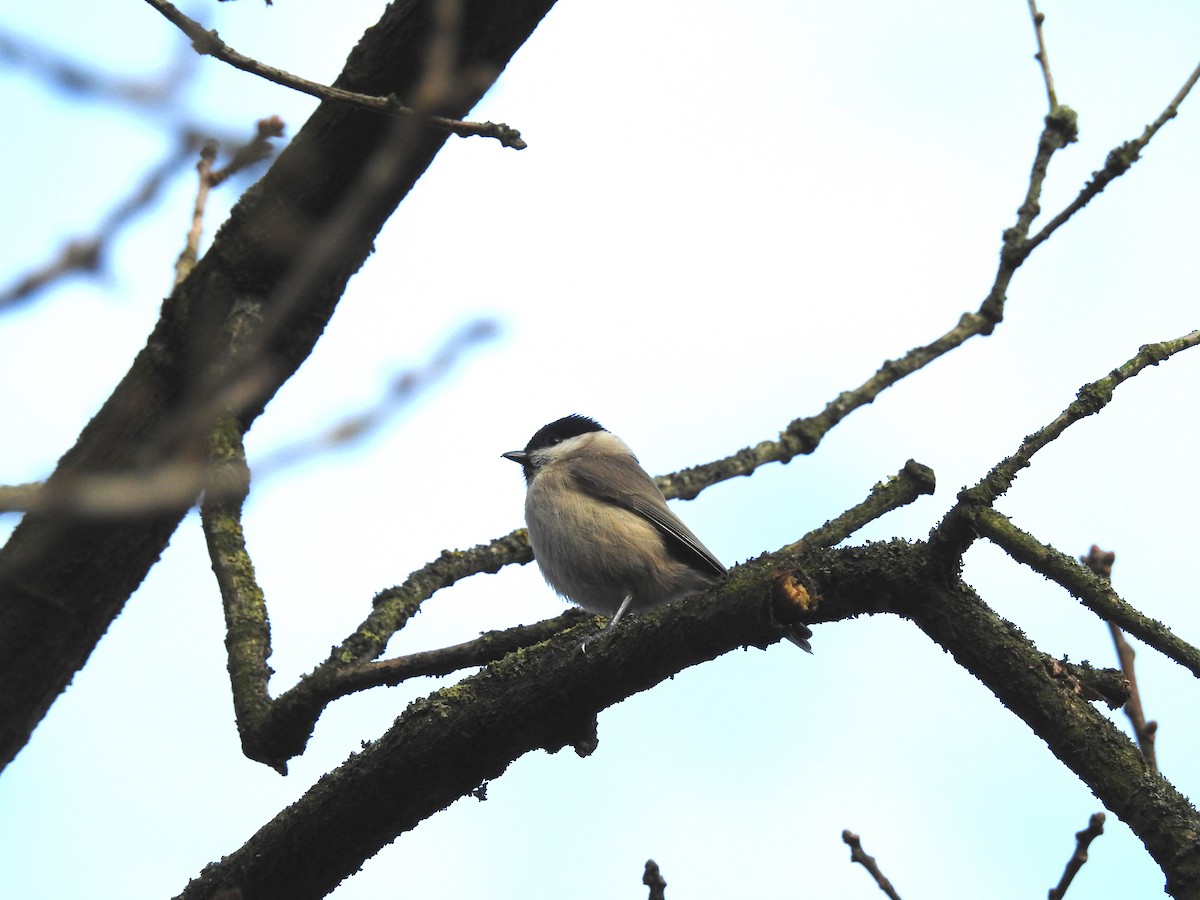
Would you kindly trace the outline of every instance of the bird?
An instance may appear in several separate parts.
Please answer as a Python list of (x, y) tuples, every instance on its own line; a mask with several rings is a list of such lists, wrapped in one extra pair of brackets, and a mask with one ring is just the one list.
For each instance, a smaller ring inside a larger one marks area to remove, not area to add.
[[(588, 416), (572, 414), (545, 425), (531, 437), (524, 449), (501, 454), (522, 466), (526, 484), (525, 516), (532, 552), (546, 581), (557, 593), (590, 613), (610, 618), (606, 631), (611, 631), (627, 612), (638, 613), (705, 589), (726, 575), (727, 569), (667, 505), (665, 497), (625, 442)], [(792, 638), (794, 642), (811, 653), (807, 640)]]

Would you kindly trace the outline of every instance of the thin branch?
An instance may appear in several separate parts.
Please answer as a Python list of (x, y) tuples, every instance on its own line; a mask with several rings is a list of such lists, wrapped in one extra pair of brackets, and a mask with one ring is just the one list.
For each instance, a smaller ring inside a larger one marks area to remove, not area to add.
[(212, 186), (212, 165), (217, 153), (217, 144), (212, 141), (207, 141), (200, 150), (200, 158), (196, 166), (198, 176), (196, 197), (193, 206), (192, 222), (183, 249), (176, 260), (174, 286), (178, 286), (191, 272), (199, 256), (199, 247), (208, 194)]
[(948, 552), (947, 559), (958, 560), (974, 540), (974, 535), (964, 519), (968, 508), (983, 509), (992, 506), (1011, 486), (1019, 472), (1030, 465), (1033, 456), (1063, 433), (1070, 425), (1098, 412), (1107, 405), (1117, 387), (1140, 372), (1200, 343), (1200, 329), (1176, 339), (1142, 346), (1136, 355), (1101, 379), (1083, 386), (1074, 401), (1053, 421), (1025, 439), (1014, 454), (998, 463), (976, 486), (961, 492), (957, 503), (933, 531), (930, 542)]
[(1037, 8), (1035, 0), (1028, 0), (1029, 9), (1034, 26), (1039, 50), (1035, 56), (1041, 66), (1045, 83), (1050, 111), (1053, 112), (1058, 105), (1049, 63), (1043, 27), (1045, 16)]
[(1099, 194), (1114, 180), (1125, 173), (1140, 158), (1140, 154), (1163, 126), (1177, 115), (1179, 107), (1200, 78), (1200, 66), (1196, 67), (1180, 90), (1154, 122), (1147, 126), (1140, 137), (1122, 144), (1108, 153), (1103, 169), (1092, 173), (1091, 178), (1073, 201), (1051, 220), (1033, 237), (1026, 242), (1023, 249), (1026, 256), (1047, 239), (1061, 226)]
[(479, 136), (497, 139), (502, 146), (519, 150), (527, 147), (518, 130), (502, 123), (464, 121), (428, 114), (403, 105), (393, 97), (371, 96), (311, 81), (257, 61), (238, 52), (223, 42), (215, 30), (208, 30), (165, 0), (145, 0), (187, 35), (197, 53), (211, 56), (258, 77), (326, 101), (348, 104), (385, 115), (417, 117), (428, 126), (463, 137)]
[[(210, 478), (205, 500), (201, 505), (201, 521), (211, 563), (220, 590), (226, 621), (226, 646), (236, 721), (247, 756), (258, 758), (252, 747), (258, 728), (272, 706), (268, 686), (271, 671), (267, 663), (271, 653), (270, 625), (264, 594), (257, 582), (252, 562), (247, 551), (241, 521), (242, 507), (249, 490), (250, 472), (246, 464), (240, 428), (231, 418), (215, 429), (210, 440)], [(286, 775), (286, 769), (276, 766), (276, 770)]]
[[(1130, 696), (1123, 708), (1130, 722), (1143, 757), (1151, 771), (1158, 771), (1155, 747), (1158, 726), (1156, 721), (1146, 721), (1135, 671), (1135, 651), (1125, 638), (1122, 628), (1112, 621), (1107, 621), (1123, 675), (1130, 686)], [(1112, 567), (1115, 561), (1115, 553), (1102, 551), (1098, 546), (1092, 545), (1087, 556), (1081, 557), (1080, 561), (1106, 584), (1111, 584)]]
[(869, 523), (889, 512), (913, 502), (921, 496), (934, 494), (936, 484), (935, 474), (931, 468), (913, 460), (908, 460), (903, 468), (885, 482), (877, 483), (865, 500), (811, 532), (784, 549), (801, 554), (815, 547), (832, 547)]
[(199, 248), (209, 192), (238, 172), (269, 158), (276, 151), (270, 139), (282, 137), (284, 124), (278, 115), (258, 120), (254, 138), (238, 147), (232, 155), (229, 163), (221, 169), (212, 168), (219, 149), (218, 142), (211, 140), (205, 142), (201, 149), (199, 162), (196, 167), (198, 175), (197, 193), (193, 209), (192, 223), (184, 247), (176, 261), (174, 283), (176, 287), (190, 274), (199, 256)]
[(1163, 624), (1144, 615), (1116, 594), (1108, 582), (1098, 577), (1071, 557), (1041, 542), (990, 507), (970, 506), (964, 508), (964, 514), (975, 533), (992, 541), (1014, 559), (1028, 566), (1066, 589), (1100, 618), (1114, 623), (1190, 671), (1195, 677), (1200, 677), (1200, 649), (1179, 638)]
[(884, 876), (876, 862), (875, 858), (865, 853), (861, 845), (860, 837), (849, 830), (843, 830), (842, 839), (851, 849), (851, 861), (861, 864), (872, 876), (881, 890), (892, 900), (901, 900), (888, 879)]
[(1103, 826), (1106, 818), (1103, 812), (1093, 813), (1086, 829), (1076, 833), (1076, 848), (1066, 866), (1063, 874), (1057, 886), (1049, 891), (1047, 900), (1062, 900), (1074, 878), (1088, 858), (1087, 850), (1092, 841), (1103, 833)]
[(1073, 684), (1073, 688), (1077, 694), (1087, 700), (1104, 702), (1110, 709), (1116, 709), (1124, 705), (1130, 698), (1130, 687), (1122, 672), (1118, 669), (1096, 669), (1086, 662), (1074, 663), (1063, 660), (1049, 660), (1046, 667), (1054, 677), (1069, 679)]
[(271, 141), (282, 137), (286, 126), (279, 116), (270, 116), (256, 122), (254, 136), (250, 141), (239, 144), (231, 155), (229, 162), (223, 167), (211, 173), (212, 186), (218, 186), (236, 174), (270, 158), (275, 152), (275, 147)]
[(866, 381), (858, 387), (840, 394), (818, 415), (793, 420), (777, 439), (763, 442), (720, 460), (690, 468), (658, 480), (659, 487), (669, 498), (692, 499), (708, 486), (734, 477), (751, 475), (758, 467), (771, 462), (789, 463), (795, 456), (812, 453), (829, 431), (854, 411), (873, 402), (883, 391), (974, 337), (990, 335), (1003, 318), (1007, 289), (1014, 274), (1028, 256), (1027, 237), (1032, 222), (1040, 208), (1038, 204), (1050, 159), (1055, 152), (1076, 139), (1077, 129), (1075, 112), (1060, 105), (1045, 118), (1024, 200), (1019, 208), (1016, 224), (1004, 231), (999, 266), (992, 285), (977, 312), (963, 314), (955, 326), (931, 343), (912, 349), (899, 359), (889, 359)]

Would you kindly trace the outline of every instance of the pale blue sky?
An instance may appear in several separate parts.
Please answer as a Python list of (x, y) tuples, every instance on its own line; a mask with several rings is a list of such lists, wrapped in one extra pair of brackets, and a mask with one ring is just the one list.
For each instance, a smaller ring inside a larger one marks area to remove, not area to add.
[[(500, 456), (555, 416), (583, 411), (622, 435), (655, 474), (713, 459), (770, 436), (868, 377), (882, 360), (937, 337), (981, 301), (1022, 197), (1046, 103), (1025, 3), (560, 2), (474, 115), (518, 126), (531, 146), (519, 154), (481, 140), (452, 140), (382, 233), (315, 352), (249, 435), (250, 462), (377, 399), (388, 374), (416, 363), (469, 315), (496, 316), (504, 332), (377, 439), (256, 483), (245, 526), (273, 619), (275, 691), (285, 690), (363, 619), (373, 595), (447, 548), (476, 545), (520, 525), (523, 480)], [(642, 862), (657, 859), (675, 897), (879, 895), (839, 839), (843, 827), (859, 832), (904, 897), (1044, 897), (1098, 803), (1025, 726), (908, 623), (879, 618), (816, 628), (812, 658), (784, 646), (729, 655), (603, 713), (594, 756), (530, 754), (490, 787), (486, 804), (466, 799), (397, 841), (333, 894), (339, 900), (385, 897), (642, 896)], [(82, 672), (0, 780), (0, 895), (76, 898), (168, 898), (442, 680), (416, 682), (335, 703), (286, 779), (240, 756), (226, 682), (220, 603), (193, 514)], [(1197, 328), (1200, 97), (1192, 97), (1135, 168), (1030, 259), (1012, 283), (1005, 323), (855, 412), (810, 456), (711, 489), (679, 512), (728, 565), (788, 543), (858, 500), (912, 456), (936, 469), (939, 493), (872, 525), (854, 540), (925, 536), (956, 494), (1141, 345)], [(1118, 551), (1115, 585), (1133, 605), (1200, 640), (1200, 610), (1192, 575), (1200, 351), (1191, 351), (1121, 387), (1109, 409), (1040, 454), (999, 507), (1040, 538), (1076, 555), (1095, 542)], [(2, 482), (42, 477), (121, 377), (154, 321), (189, 220), (192, 182), (185, 174), (114, 248), (106, 282), (70, 281), (0, 322)], [(66, 235), (86, 231), (170, 145), (135, 116), (56, 95), (11, 68), (0, 68), (0, 90), (11, 124), (0, 157), (7, 214), (0, 222), (0, 284), (42, 258)], [(1057, 212), (1116, 145), (1155, 118), (1197, 63), (1200, 22), (1191, 3), (1046, 2), (1047, 33), (1060, 99), (1080, 112), (1081, 142), (1055, 157), (1042, 208)], [(330, 80), (382, 3), (242, 2), (203, 7), (232, 47), (313, 79)], [(0, 13), (0, 26), (118, 72), (153, 73), (170, 59), (177, 35), (147, 4), (25, 4)], [(968, 556), (967, 579), (1049, 653), (1113, 664), (1107, 629), (1058, 589), (981, 543)], [(392, 650), (422, 649), (559, 613), (562, 604), (530, 567), (472, 579), (432, 599)], [(255, 119), (278, 113), (295, 134), (313, 102), (207, 59), (171, 114), (248, 134)], [(1159, 763), (1184, 794), (1200, 793), (1194, 678), (1145, 649), (1137, 657), (1148, 715), (1160, 720)], [(1137, 841), (1112, 815), (1070, 897), (1158, 896), (1163, 877)], [(220, 191), (205, 231), (211, 236), (234, 195)], [(586, 334), (571, 326), (581, 307), (598, 311)]]

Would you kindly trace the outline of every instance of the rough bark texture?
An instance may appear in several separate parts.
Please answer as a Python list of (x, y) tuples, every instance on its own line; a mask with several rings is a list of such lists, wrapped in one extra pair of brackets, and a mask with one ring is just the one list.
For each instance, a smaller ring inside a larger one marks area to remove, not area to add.
[[(189, 278), (163, 304), (160, 320), (126, 376), (59, 463), (49, 486), (64, 490), (79, 475), (134, 471), (191, 453), (197, 434), (175, 432), (169, 424), (236, 360), (238, 348), (260, 339), (261, 323), (282, 319), (262, 348), (269, 364), (254, 400), (240, 413), (247, 426), (314, 348), (349, 279), (369, 254), (375, 234), (445, 142), (444, 132), (420, 131), (405, 164), (385, 188), (371, 193), (363, 217), (346, 225), (335, 262), (302, 290), (285, 313), (271, 307), (281, 282), (310, 251), (309, 240), (354, 189), (361, 172), (395, 120), (323, 103), (261, 181), (243, 197)], [(160, 555), (191, 502), (180, 502), (149, 517), (102, 520), (28, 514), (0, 553), (0, 766), (6, 765), (25, 744), (35, 726), (75, 674)], [(360, 92), (406, 98), (421, 79), (425, 47), (430, 33), (432, 3), (408, 0), (391, 4), (353, 52), (337, 84)], [(460, 40), (459, 65), (499, 73), (553, 4), (553, 0), (467, 0)], [(463, 118), (488, 86), (478, 79), (440, 113)], [(479, 152), (497, 152), (481, 142)]]
[[(505, 770), (510, 763), (531, 750), (573, 746), (584, 755), (596, 746), (595, 714), (688, 668), (743, 646), (765, 646), (781, 636), (773, 594), (779, 573), (802, 563), (798, 557), (783, 553), (763, 557), (734, 571), (728, 583), (708, 594), (638, 617), (579, 653), (579, 628), (492, 664), (483, 672), (413, 703), (381, 739), (332, 772), (236, 851), (209, 867), (180, 895), (182, 900), (205, 899), (221, 888), (238, 891), (243, 900), (303, 899), (323, 896), (389, 842)], [(886, 611), (910, 618), (1027, 723), (1106, 806), (1127, 821), (1168, 876), (1167, 891), (1179, 899), (1200, 896), (1200, 814), (1166, 780), (1147, 770), (1134, 744), (1085, 698), (1070, 672), (1042, 653), (1014, 626), (1000, 618), (963, 583), (941, 577), (927, 545), (898, 542), (821, 552), (803, 559), (803, 574), (821, 594), (821, 606), (809, 621), (831, 621)]]

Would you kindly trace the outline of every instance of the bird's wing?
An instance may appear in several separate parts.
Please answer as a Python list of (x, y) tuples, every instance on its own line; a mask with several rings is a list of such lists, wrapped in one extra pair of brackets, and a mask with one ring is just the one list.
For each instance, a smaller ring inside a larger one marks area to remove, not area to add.
[(663, 536), (672, 555), (695, 568), (719, 577), (726, 573), (726, 568), (680, 519), (670, 510), (656, 485), (640, 467), (623, 460), (581, 456), (570, 460), (570, 468), (580, 488), (596, 498), (633, 512), (652, 524)]

